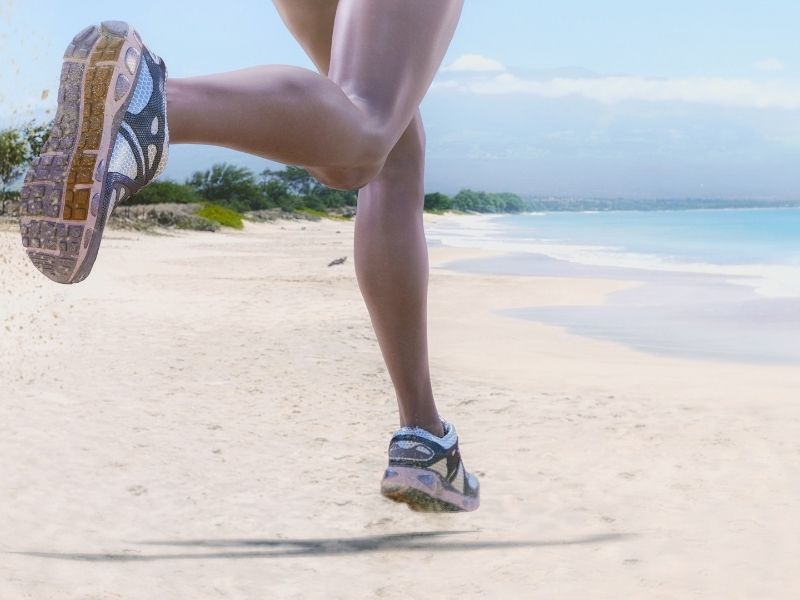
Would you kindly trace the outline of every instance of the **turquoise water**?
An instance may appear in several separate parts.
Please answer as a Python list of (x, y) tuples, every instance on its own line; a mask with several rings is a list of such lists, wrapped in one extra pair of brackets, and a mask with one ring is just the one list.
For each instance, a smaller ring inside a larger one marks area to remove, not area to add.
[(489, 249), (489, 256), (453, 261), (445, 267), (462, 271), (500, 275), (608, 279), (638, 282), (634, 287), (609, 294), (600, 305), (535, 306), (502, 310), (501, 314), (556, 325), (578, 335), (617, 342), (649, 353), (714, 360), (799, 365), (800, 359), (800, 209), (728, 210), (527, 214), (445, 220), (427, 229), (429, 240), (445, 245)]
[(654, 255), (680, 262), (695, 262), (725, 265), (734, 264), (769, 264), (800, 265), (800, 209), (664, 211), (636, 212), (558, 213), (500, 216), (492, 222), (502, 232), (502, 236), (509, 240), (520, 240), (534, 238), (552, 243), (597, 246), (620, 251)]

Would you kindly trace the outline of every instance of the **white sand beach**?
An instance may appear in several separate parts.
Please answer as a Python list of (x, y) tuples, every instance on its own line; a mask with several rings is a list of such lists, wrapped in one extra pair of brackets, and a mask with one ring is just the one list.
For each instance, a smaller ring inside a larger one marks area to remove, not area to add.
[[(637, 285), (635, 281), (469, 274), (441, 268), (448, 260), (488, 254), (482, 249), (431, 247), (430, 332), (434, 386), (442, 414), (458, 426), (465, 463), (482, 479), (482, 506), (475, 514), (419, 515), (378, 495), (389, 436), (397, 423), (394, 396), (353, 274), (351, 221), (250, 223), (243, 232), (146, 234), (110, 231), (90, 279), (76, 286), (58, 286), (41, 276), (22, 253), (15, 230), (0, 233), (0, 600), (42, 600), (318, 598), (545, 598), (549, 599), (796, 598), (800, 595), (800, 371), (796, 367), (740, 364), (660, 357), (566, 333), (557, 327), (497, 315), (493, 311), (509, 308), (600, 304), (611, 291)], [(429, 222), (470, 217), (426, 216)], [(328, 268), (329, 261), (345, 256), (345, 264)]]

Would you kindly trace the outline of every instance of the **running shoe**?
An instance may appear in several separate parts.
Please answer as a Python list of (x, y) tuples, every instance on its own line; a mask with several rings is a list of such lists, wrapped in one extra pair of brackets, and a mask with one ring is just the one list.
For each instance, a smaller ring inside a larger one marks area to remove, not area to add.
[(34, 159), (27, 173), (21, 193), (21, 226), (22, 243), (34, 265), (49, 278), (60, 283), (76, 283), (87, 277), (95, 261), (108, 217), (119, 202), (134, 194), (155, 179), (166, 166), (168, 147), (165, 85), (167, 70), (164, 61), (147, 49), (136, 31), (125, 22), (107, 21), (98, 26), (91, 26), (78, 33), (66, 49), (61, 73), (57, 110), (52, 131), (39, 157)]
[(402, 427), (392, 436), (388, 452), (389, 462), (381, 484), (381, 493), (386, 497), (397, 502), (405, 502), (412, 510), (424, 512), (456, 512), (476, 510), (479, 506), (479, 483), (476, 477), (465, 470), (459, 451), (457, 433), (453, 424), (443, 421), (444, 435), (440, 438), (421, 428), (415, 427)]

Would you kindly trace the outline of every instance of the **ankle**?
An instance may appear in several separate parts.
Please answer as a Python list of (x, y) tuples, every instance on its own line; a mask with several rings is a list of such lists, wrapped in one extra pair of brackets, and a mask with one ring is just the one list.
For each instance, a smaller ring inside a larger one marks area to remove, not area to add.
[(166, 116), (169, 127), (171, 143), (191, 143), (196, 141), (196, 133), (192, 127), (192, 119), (196, 120), (197, 104), (197, 93), (192, 86), (192, 81), (185, 78), (168, 78), (165, 83), (165, 88), (167, 104), (167, 112)]
[(423, 429), (438, 438), (444, 437), (445, 433), (443, 424), (441, 420), (437, 418), (436, 420), (425, 420), (427, 421), (416, 420), (403, 423), (401, 425), (405, 427), (414, 427)]

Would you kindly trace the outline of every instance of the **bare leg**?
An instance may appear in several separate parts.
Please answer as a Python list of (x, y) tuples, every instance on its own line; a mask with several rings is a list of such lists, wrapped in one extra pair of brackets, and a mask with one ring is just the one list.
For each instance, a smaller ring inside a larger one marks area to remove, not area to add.
[[(428, 360), (426, 313), (428, 273), (428, 258), (422, 219), (425, 136), (420, 115), (417, 109), (413, 118), (388, 156), (379, 174), (359, 191), (355, 238), (355, 259), (357, 278), (397, 395), (401, 425), (418, 425), (437, 435), (443, 434), (432, 391)], [(318, 0), (276, 0), (276, 4), (287, 25), (323, 75), (329, 72), (335, 9), (321, 10)]]
[[(350, 188), (361, 187), (380, 171), (382, 164), (412, 119), (439, 66), (459, 20), (463, 0), (339, 0), (331, 36), (331, 55), (328, 77), (297, 67), (280, 65), (262, 66), (217, 75), (169, 80), (167, 86), (171, 139), (173, 143), (206, 143), (230, 147), (289, 164), (311, 167), (314, 174), (329, 186)], [(307, 13), (331, 14), (333, 0), (299, 1)], [(284, 16), (296, 10), (287, 2), (276, 3)]]
[(360, 289), (367, 305), (378, 340), (397, 395), (401, 424), (421, 426), (437, 435), (442, 435), (441, 422), (434, 402), (428, 360), (427, 319), (428, 255), (422, 217), (424, 198), (423, 181), (425, 140), (421, 117), (416, 116), (390, 154), (381, 172), (359, 191), (355, 233), (355, 266)]

